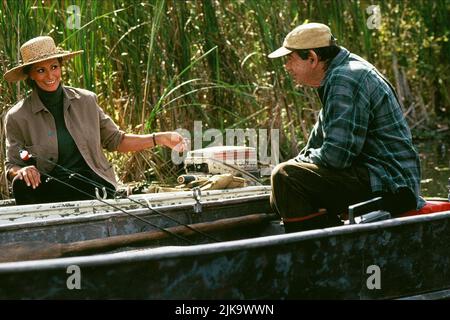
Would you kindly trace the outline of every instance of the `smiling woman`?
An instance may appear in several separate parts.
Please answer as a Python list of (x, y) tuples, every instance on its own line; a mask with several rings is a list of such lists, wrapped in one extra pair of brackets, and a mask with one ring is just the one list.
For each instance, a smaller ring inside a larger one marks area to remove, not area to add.
[[(5, 118), (6, 138), (6, 175), (12, 182), (13, 192), (17, 204), (24, 204), (92, 199), (96, 197), (96, 188), (103, 188), (107, 196), (113, 196), (116, 184), (115, 173), (102, 151), (103, 147), (109, 151), (130, 152), (161, 145), (181, 151), (187, 147), (182, 136), (175, 132), (165, 132), (142, 135), (128, 134), (119, 129), (110, 117), (106, 115), (97, 103), (97, 96), (92, 92), (82, 89), (63, 86), (61, 75), (62, 62), (84, 51), (72, 52), (64, 51), (57, 47), (51, 37), (41, 36), (30, 40), (21, 46), (22, 63), (4, 74), (5, 80), (12, 82), (24, 80), (33, 88), (32, 93), (9, 110)], [(34, 162), (24, 159), (20, 155), (24, 149), (33, 155)]]
[(24, 68), (23, 72), (28, 75), (26, 82), (34, 89), (36, 84), (43, 91), (52, 92), (57, 90), (61, 81), (61, 70), (62, 58), (58, 58), (41, 62), (28, 66)]

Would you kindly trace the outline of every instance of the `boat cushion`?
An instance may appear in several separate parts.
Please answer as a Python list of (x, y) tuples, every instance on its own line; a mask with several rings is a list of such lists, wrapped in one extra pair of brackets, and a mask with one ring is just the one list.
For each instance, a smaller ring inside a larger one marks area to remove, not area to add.
[(419, 210), (411, 210), (401, 214), (397, 216), (400, 217), (405, 217), (410, 216), (427, 214), (434, 213), (442, 211), (450, 211), (450, 202), (444, 201), (427, 201), (425, 206), (423, 207)]

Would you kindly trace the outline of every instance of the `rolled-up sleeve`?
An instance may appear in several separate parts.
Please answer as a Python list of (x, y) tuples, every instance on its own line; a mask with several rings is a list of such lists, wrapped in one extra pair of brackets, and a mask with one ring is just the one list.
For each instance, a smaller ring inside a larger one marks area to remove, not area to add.
[(103, 110), (97, 103), (97, 97), (95, 97), (100, 124), (100, 135), (102, 147), (109, 151), (116, 151), (118, 147), (124, 138), (125, 132), (119, 129), (119, 128), (114, 122)]
[(116, 151), (118, 147), (124, 138), (125, 132), (119, 129), (119, 128), (108, 115), (105, 114), (101, 108), (99, 108), (100, 124), (102, 146), (109, 151)]

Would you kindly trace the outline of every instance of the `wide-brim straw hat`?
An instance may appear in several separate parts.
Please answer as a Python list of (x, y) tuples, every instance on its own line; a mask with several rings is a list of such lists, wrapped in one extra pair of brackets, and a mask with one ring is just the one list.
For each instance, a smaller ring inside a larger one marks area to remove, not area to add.
[(4, 79), (9, 82), (14, 82), (27, 79), (28, 75), (23, 72), (23, 68), (29, 65), (51, 59), (58, 58), (62, 58), (65, 60), (69, 59), (76, 55), (83, 53), (85, 51), (81, 50), (72, 52), (63, 50), (55, 45), (53, 38), (49, 36), (39, 36), (28, 41), (22, 45), (20, 49), (22, 61), (19, 65), (7, 71), (4, 75)]

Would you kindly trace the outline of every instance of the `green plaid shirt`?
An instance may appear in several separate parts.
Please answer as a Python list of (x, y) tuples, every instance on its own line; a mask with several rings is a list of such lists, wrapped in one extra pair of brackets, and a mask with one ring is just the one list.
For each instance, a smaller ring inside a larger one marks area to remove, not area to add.
[(355, 164), (364, 164), (369, 170), (372, 192), (394, 192), (401, 187), (409, 187), (417, 197), (417, 208), (421, 208), (425, 202), (420, 196), (420, 181), (421, 173), (419, 156), (412, 143), (412, 136), (393, 88), (389, 83), (376, 69), (373, 65), (342, 47), (340, 52), (332, 61), (319, 88), (319, 94), (323, 106), (319, 114), (319, 118), (312, 131), (306, 146), (297, 156), (295, 160), (340, 169), (347, 168)]

